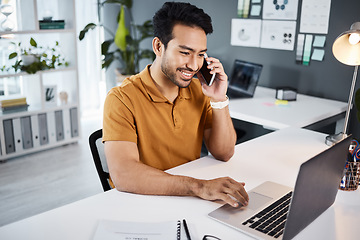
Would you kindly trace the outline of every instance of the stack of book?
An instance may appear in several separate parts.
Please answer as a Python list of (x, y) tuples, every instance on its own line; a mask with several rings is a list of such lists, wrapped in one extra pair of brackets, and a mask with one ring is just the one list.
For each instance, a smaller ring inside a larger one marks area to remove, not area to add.
[(26, 97), (12, 97), (14, 98), (0, 99), (0, 105), (3, 113), (15, 112), (20, 111), (25, 111), (27, 110), (29, 105), (27, 104)]
[(65, 23), (65, 21), (63, 20), (40, 20), (39, 23), (39, 28), (42, 29), (64, 29)]

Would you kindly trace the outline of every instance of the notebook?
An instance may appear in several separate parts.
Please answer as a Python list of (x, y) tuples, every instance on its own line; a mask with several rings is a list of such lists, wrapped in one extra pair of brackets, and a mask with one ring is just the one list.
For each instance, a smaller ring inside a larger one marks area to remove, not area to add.
[(324, 151), (307, 161), (301, 164), (294, 189), (283, 185), (268, 181), (260, 185), (248, 192), (250, 200), (247, 207), (242, 207), (234, 208), (227, 204), (207, 214), (212, 218), (236, 229), (258, 239), (291, 239), (305, 228), (328, 208), (332, 205), (335, 200), (351, 140), (350, 136), (340, 142)]
[(236, 59), (234, 63), (233, 69), (229, 81), (227, 93), (228, 97), (231, 98), (253, 97), (254, 93), (259, 80), (262, 69), (262, 65), (250, 62), (240, 60)]
[(100, 219), (92, 240), (128, 240), (132, 239), (163, 240), (181, 240), (181, 224), (180, 220), (178, 221), (154, 222), (134, 222), (122, 221), (110, 220)]

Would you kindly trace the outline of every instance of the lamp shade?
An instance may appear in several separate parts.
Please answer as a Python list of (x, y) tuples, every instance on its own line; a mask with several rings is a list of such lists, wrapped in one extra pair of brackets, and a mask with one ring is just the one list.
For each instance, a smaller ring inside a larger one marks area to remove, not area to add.
[(332, 49), (334, 55), (337, 60), (345, 65), (356, 66), (360, 65), (360, 22), (355, 22), (357, 23), (352, 24), (351, 29), (339, 35), (335, 41), (334, 42)]

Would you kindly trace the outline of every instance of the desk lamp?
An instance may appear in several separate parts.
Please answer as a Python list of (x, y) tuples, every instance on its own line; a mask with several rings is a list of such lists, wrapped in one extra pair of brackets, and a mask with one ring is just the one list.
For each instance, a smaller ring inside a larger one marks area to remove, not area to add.
[(354, 93), (355, 85), (357, 76), (358, 68), (360, 64), (360, 22), (356, 22), (351, 25), (350, 30), (344, 32), (338, 36), (334, 42), (332, 49), (334, 55), (337, 60), (343, 64), (351, 66), (355, 66), (348, 102), (348, 105), (346, 113), (344, 126), (343, 130), (344, 131), (334, 135), (330, 135), (326, 137), (325, 143), (330, 146), (335, 144), (347, 136), (347, 128), (349, 120), (350, 111), (352, 106), (352, 100)]

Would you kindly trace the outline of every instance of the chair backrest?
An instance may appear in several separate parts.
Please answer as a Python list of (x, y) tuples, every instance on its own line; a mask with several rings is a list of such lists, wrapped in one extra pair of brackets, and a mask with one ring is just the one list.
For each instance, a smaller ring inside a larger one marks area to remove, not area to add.
[(99, 129), (91, 134), (89, 137), (89, 143), (94, 162), (104, 191), (107, 191), (111, 189), (111, 187), (109, 183), (109, 177), (110, 177), (108, 169), (104, 151), (104, 146), (102, 142), (102, 129)]

